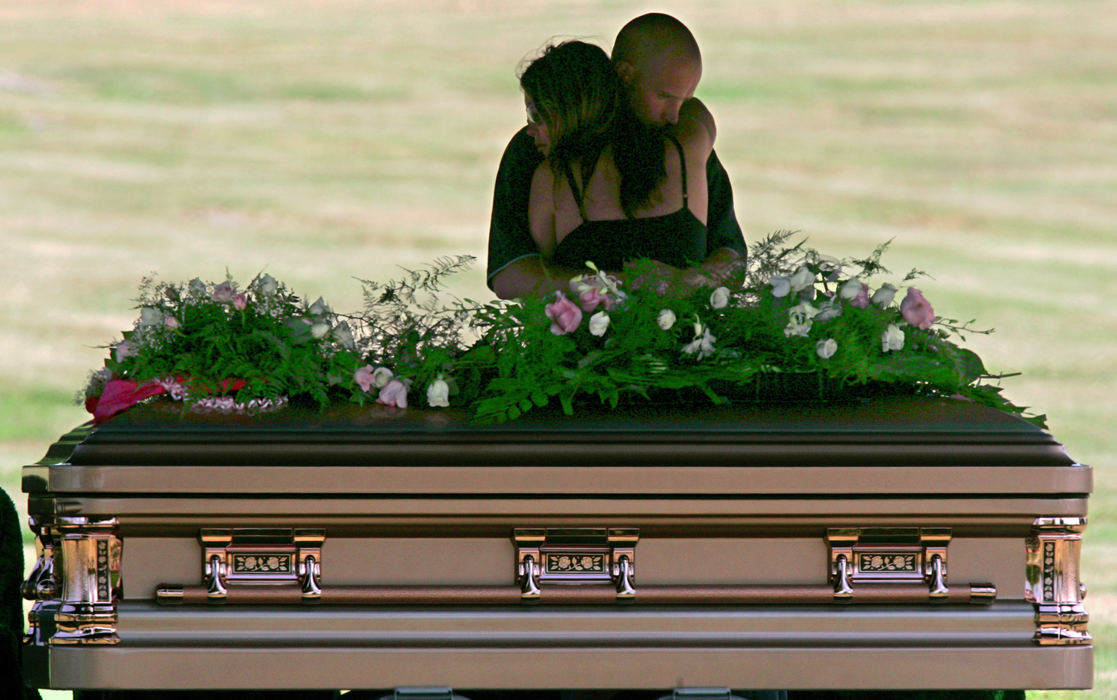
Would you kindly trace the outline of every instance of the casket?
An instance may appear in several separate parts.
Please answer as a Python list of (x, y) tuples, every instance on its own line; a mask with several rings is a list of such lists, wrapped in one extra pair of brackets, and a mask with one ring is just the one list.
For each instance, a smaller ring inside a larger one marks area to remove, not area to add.
[(26, 676), (38, 687), (100, 689), (396, 689), (404, 687), (470, 689), (727, 689), (1084, 688), (1092, 684), (1092, 651), (1078, 562), (1092, 477), (1049, 434), (1016, 417), (962, 400), (901, 397), (848, 403), (638, 407), (617, 412), (538, 413), (504, 425), (476, 425), (461, 412), (353, 406), (320, 412), (291, 408), (259, 416), (183, 413), (168, 402), (138, 406), (98, 428), (82, 427), (61, 438), (22, 478), (41, 555), (23, 590), (35, 602), (23, 653)]

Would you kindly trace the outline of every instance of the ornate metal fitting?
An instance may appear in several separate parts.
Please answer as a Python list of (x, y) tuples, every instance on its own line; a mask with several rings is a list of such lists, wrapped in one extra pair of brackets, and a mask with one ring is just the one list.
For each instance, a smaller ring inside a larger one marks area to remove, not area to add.
[(928, 597), (931, 602), (945, 600), (949, 592), (947, 584), (947, 550), (951, 536), (949, 528), (832, 528), (827, 531), (827, 541), (830, 549), (828, 579), (834, 586), (834, 597), (836, 602), (848, 602), (852, 600), (856, 583), (925, 583), (928, 587)]
[(56, 552), (56, 533), (51, 526), (52, 522), (40, 515), (29, 516), (29, 526), (36, 536), (37, 560), (28, 577), (21, 585), (21, 594), (26, 600), (35, 601), (28, 615), (28, 631), (23, 640), (24, 644), (40, 646), (46, 645), (53, 632), (53, 610), (44, 615), (45, 603), (53, 603), (56, 608), (60, 586), (55, 570)]
[(633, 528), (524, 528), (514, 530), (513, 540), (517, 547), (516, 566), (516, 580), (523, 600), (539, 600), (543, 586), (551, 584), (583, 585), (602, 584), (613, 585), (619, 600), (635, 598), (635, 548), (640, 532)]
[[(117, 617), (115, 601), (121, 596), (121, 570), (122, 540), (116, 535), (117, 519), (75, 516), (58, 516), (50, 527), (43, 526), (42, 530), (50, 530), (51, 558), (59, 562), (52, 566), (42, 557), (40, 561), (44, 564), (38, 583), (33, 584), (31, 578), (24, 586), (25, 595), (34, 587), (44, 596), (50, 589), (49, 578), (54, 578), (59, 595), (53, 613), (54, 631), (49, 640), (49, 645), (112, 645), (120, 642), (116, 629)], [(60, 576), (52, 575), (60, 570)]]
[(1082, 537), (1086, 524), (1086, 517), (1041, 517), (1034, 520), (1032, 535), (1027, 539), (1026, 599), (1035, 606), (1036, 631), (1033, 640), (1040, 645), (1084, 645), (1093, 642), (1087, 629), (1089, 617), (1082, 603), (1086, 593), (1086, 586), (1080, 582), (1079, 566)]
[[(278, 529), (246, 528), (242, 529), (203, 529), (199, 536), (203, 549), (203, 578), (210, 602), (224, 602), (230, 589), (245, 586), (298, 586), (305, 601), (315, 601), (321, 598), (321, 549), (325, 536), (323, 529)], [(174, 597), (169, 590), (166, 594), (160, 590), (159, 596)]]

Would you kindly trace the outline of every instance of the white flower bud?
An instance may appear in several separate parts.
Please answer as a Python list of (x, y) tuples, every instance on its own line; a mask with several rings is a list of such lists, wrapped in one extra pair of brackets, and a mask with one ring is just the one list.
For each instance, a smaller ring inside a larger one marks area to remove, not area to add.
[(274, 278), (267, 274), (262, 275), (257, 282), (257, 287), (260, 294), (264, 296), (270, 296), (275, 294), (278, 289), (278, 283)]
[(812, 286), (816, 280), (815, 275), (806, 265), (802, 265), (798, 269), (791, 277), (789, 281), (792, 291), (798, 292)]
[(164, 313), (156, 307), (141, 307), (139, 326), (150, 326), (163, 324)]
[(895, 324), (890, 324), (882, 335), (882, 352), (895, 351), (901, 350), (904, 346), (905, 335), (903, 331), (898, 328)]
[(600, 337), (605, 333), (610, 322), (610, 316), (604, 311), (599, 311), (589, 318), (589, 331), (592, 335)]
[(816, 351), (819, 356), (824, 359), (828, 359), (833, 356), (836, 351), (838, 346), (836, 341), (831, 338), (827, 338), (827, 339), (820, 341), (816, 344)]
[(670, 309), (665, 308), (660, 311), (657, 316), (657, 323), (662, 330), (667, 330), (671, 329), (676, 321), (676, 314)]
[(872, 295), (871, 302), (879, 306), (887, 306), (891, 304), (897, 291), (896, 287), (889, 283), (885, 283)]
[(715, 309), (720, 309), (724, 308), (728, 305), (730, 293), (727, 287), (722, 286), (715, 289), (710, 296), (710, 305)]
[(862, 283), (858, 278), (854, 277), (844, 283), (840, 288), (840, 296), (845, 299), (850, 300), (855, 299), (860, 293), (862, 289)]
[(392, 371), (389, 368), (382, 366), (375, 368), (372, 375), (373, 383), (377, 388), (382, 388), (388, 384), (392, 379), (394, 375)]
[(431, 383), (427, 390), (427, 396), (428, 402), (431, 407), (449, 407), (449, 385), (441, 376)]
[(323, 315), (329, 313), (329, 308), (325, 303), (322, 297), (319, 297), (308, 309), (308, 313), (315, 316)]

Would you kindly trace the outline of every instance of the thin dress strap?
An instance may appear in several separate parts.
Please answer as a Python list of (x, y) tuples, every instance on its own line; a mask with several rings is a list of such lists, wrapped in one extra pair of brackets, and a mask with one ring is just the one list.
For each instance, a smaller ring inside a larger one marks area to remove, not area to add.
[(682, 184), (683, 209), (688, 208), (687, 175), (686, 170), (685, 156), (684, 151), (679, 141), (673, 136), (668, 133), (667, 137), (674, 145), (679, 154), (681, 170)]
[(565, 174), (573, 195), (580, 215), (583, 221), (588, 221), (584, 206), (583, 196), (594, 173), (602, 151), (599, 149), (591, 160), (589, 159), (591, 163), (590, 167), (585, 167), (586, 160), (583, 160), (583, 169), (582, 185), (580, 189), (577, 185), (569, 161), (563, 163)]
[(583, 221), (587, 220), (581, 191), (578, 186), (574, 177), (569, 161), (564, 161), (563, 164), (565, 175), (577, 206), (578, 211)]

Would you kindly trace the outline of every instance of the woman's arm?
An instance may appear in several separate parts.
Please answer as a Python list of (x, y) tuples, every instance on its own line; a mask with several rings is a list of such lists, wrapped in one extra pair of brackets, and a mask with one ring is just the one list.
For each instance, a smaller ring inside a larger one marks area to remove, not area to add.
[(570, 279), (587, 271), (555, 265), (547, 261), (556, 246), (555, 237), (554, 175), (548, 164), (544, 162), (536, 170), (533, 176), (528, 209), (529, 228), (540, 255), (521, 258), (513, 262), (492, 277), (491, 286), (498, 297), (506, 299), (535, 295), (545, 295), (558, 291), (568, 292)]

